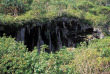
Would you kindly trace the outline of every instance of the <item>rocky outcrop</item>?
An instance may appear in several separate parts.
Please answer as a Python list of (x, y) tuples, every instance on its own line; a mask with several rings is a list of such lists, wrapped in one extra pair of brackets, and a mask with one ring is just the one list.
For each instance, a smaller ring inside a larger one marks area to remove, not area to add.
[(105, 36), (102, 31), (102, 29), (98, 28), (94, 28), (93, 32), (94, 30), (93, 35), (94, 37), (99, 39), (103, 39)]
[(24, 42), (27, 46), (29, 49), (30, 50), (31, 50), (35, 47), (33, 46), (37, 46), (37, 47), (40, 53), (40, 46), (45, 44), (49, 45), (49, 50), (47, 50), (48, 52), (53, 51), (53, 52), (58, 50), (62, 48), (63, 46), (72, 47), (76, 47), (77, 44), (83, 41), (87, 34), (92, 34), (93, 30), (93, 29), (90, 25), (82, 23), (80, 21), (73, 18), (61, 17), (63, 18), (59, 18), (55, 20), (53, 20), (45, 24), (36, 23), (36, 26), (34, 26), (28, 25), (22, 28), (17, 32), (17, 36), (16, 37), (17, 41), (24, 41)]
[[(9, 34), (16, 38), (17, 41), (24, 41), (24, 43), (29, 49), (31, 51), (33, 50), (34, 46), (37, 46), (39, 53), (40, 51), (40, 46), (46, 44), (49, 46), (49, 49), (45, 51), (49, 52), (53, 51), (53, 52), (58, 50), (62, 48), (63, 46), (70, 47), (76, 47), (77, 44), (83, 41), (86, 37), (86, 35), (91, 34), (93, 33), (93, 29), (91, 25), (90, 27), (90, 24), (80, 22), (82, 21), (80, 20), (75, 18), (61, 17), (62, 18), (58, 18), (44, 24), (38, 22), (34, 23), (37, 25), (33, 26), (32, 24), (29, 24), (25, 26), (18, 29), (14, 28), (13, 30), (12, 27), (8, 28), (10, 27), (5, 27), (5, 30), (7, 30), (3, 32), (7, 33), (9, 36)], [(99, 36), (98, 34), (100, 33), (97, 33), (98, 37)]]

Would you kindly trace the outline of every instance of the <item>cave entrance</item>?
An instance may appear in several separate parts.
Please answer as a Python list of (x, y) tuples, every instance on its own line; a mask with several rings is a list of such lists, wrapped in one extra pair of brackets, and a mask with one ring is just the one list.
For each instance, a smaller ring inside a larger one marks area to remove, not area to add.
[(58, 50), (64, 46), (69, 47), (76, 47), (77, 44), (83, 41), (85, 40), (83, 39), (87, 36), (85, 35), (92, 34), (93, 30), (93, 29), (90, 25), (81, 23), (80, 22), (76, 20), (71, 18), (72, 19), (65, 17), (61, 18), (59, 18), (55, 20), (52, 20), (52, 21), (42, 25), (43, 24), (38, 24), (35, 26), (34, 27), (30, 25), (28, 25), (25, 27), (20, 29), (17, 34), (17, 41), (24, 41), (25, 45), (27, 45), (27, 46), (31, 52), (34, 47), (34, 46), (38, 46), (37, 47), (40, 53), (40, 46), (45, 44), (49, 46), (49, 50), (46, 51), (50, 52), (53, 51), (53, 52)]
[[(11, 36), (16, 37), (16, 40), (19, 41), (24, 41), (24, 44), (28, 46), (26, 47), (30, 50), (28, 51), (32, 51), (35, 46), (37, 46), (39, 53), (40, 51), (40, 46), (45, 44), (49, 46), (49, 50), (48, 48), (47, 52), (51, 52), (52, 50), (54, 52), (60, 49), (64, 46), (69, 47), (76, 47), (77, 44), (85, 40), (83, 39), (86, 38), (86, 35), (91, 34), (92, 34), (93, 30), (93, 28), (89, 25), (81, 22), (81, 21), (74, 18), (60, 17), (62, 18), (58, 18), (49, 22), (45, 24), (36, 23), (35, 27), (34, 25), (33, 27), (30, 22), (30, 25), (26, 25), (26, 26), (19, 29), (17, 31), (12, 29), (13, 31), (7, 34), (13, 35)], [(7, 29), (6, 32), (4, 33), (7, 33)], [(11, 31), (10, 29), (8, 32)], [(10, 27), (6, 28), (9, 29), (9, 28)]]

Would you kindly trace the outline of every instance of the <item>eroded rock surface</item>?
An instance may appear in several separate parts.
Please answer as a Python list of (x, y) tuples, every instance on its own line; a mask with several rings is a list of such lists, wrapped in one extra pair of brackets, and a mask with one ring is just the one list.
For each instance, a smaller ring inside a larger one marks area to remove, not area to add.
[(86, 24), (81, 22), (81, 20), (74, 18), (60, 17), (62, 18), (58, 18), (44, 24), (37, 22), (36, 21), (35, 26), (32, 26), (32, 24), (29, 24), (25, 26), (18, 29), (14, 28), (15, 29), (11, 29), (14, 27), (8, 28), (10, 27), (6, 27), (4, 32), (9, 35), (12, 35), (12, 37), (16, 37), (16, 40), (19, 41), (24, 41), (24, 43), (29, 49), (31, 51), (33, 50), (34, 46), (37, 46), (39, 53), (40, 51), (40, 46), (46, 44), (50, 47), (48, 48), (50, 49), (46, 50), (48, 52), (53, 51), (53, 52), (58, 50), (64, 46), (71, 47), (76, 47), (77, 44), (83, 41), (86, 37), (86, 35), (94, 33), (93, 32), (93, 28), (89, 25), (91, 24)]
[(79, 20), (77, 20), (70, 18), (72, 19), (64, 17), (62, 18), (58, 18), (57, 20), (53, 20), (45, 24), (41, 24), (37, 23), (36, 26), (27, 25), (25, 28), (22, 28), (18, 31), (17, 36), (18, 37), (16, 37), (18, 41), (24, 41), (24, 42), (27, 46), (29, 49), (30, 50), (31, 50), (35, 47), (33, 46), (37, 46), (37, 47), (39, 50), (40, 53), (40, 46), (44, 44), (45, 44), (49, 45), (49, 49), (51, 50), (47, 50), (48, 52), (53, 51), (60, 50), (58, 49), (62, 48), (62, 46), (72, 47), (76, 47), (77, 44), (83, 41), (87, 34), (92, 34), (93, 30), (93, 29), (90, 25), (81, 23), (80, 24)]

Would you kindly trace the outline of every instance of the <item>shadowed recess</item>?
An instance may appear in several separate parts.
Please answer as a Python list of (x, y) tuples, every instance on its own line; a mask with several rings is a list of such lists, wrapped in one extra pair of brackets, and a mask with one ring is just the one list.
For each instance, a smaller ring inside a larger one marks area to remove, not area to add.
[(60, 17), (62, 18), (58, 18), (49, 22), (45, 24), (38, 23), (37, 22), (35, 26), (30, 25), (32, 24), (25, 25), (27, 26), (22, 27), (16, 31), (13, 30), (12, 34), (10, 30), (10, 33), (8, 34), (10, 34), (14, 37), (16, 37), (16, 40), (19, 41), (24, 41), (24, 44), (28, 46), (26, 47), (29, 48), (29, 51), (32, 51), (35, 45), (36, 46), (37, 46), (39, 53), (40, 51), (40, 46), (46, 44), (49, 46), (49, 49), (45, 51), (49, 52), (53, 51), (53, 52), (58, 50), (64, 46), (71, 47), (76, 47), (77, 44), (85, 40), (83, 39), (86, 38), (86, 35), (91, 34), (92, 34), (93, 30), (93, 28), (88, 24), (81, 23), (80, 20), (74, 18)]

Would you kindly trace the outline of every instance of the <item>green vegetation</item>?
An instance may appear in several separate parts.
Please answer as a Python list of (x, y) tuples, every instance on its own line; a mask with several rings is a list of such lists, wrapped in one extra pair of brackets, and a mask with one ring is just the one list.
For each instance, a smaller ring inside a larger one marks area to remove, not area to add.
[(42, 45), (41, 48), (42, 50), (40, 54), (38, 52), (35, 46), (34, 50), (31, 52), (27, 51), (26, 47), (20, 41), (19, 43), (14, 40), (13, 38), (4, 36), (5, 37), (0, 37), (0, 72), (1, 74), (8, 73), (15, 73), (17, 74), (22, 73), (26, 74), (35, 73), (42, 73), (51, 74), (49, 73), (60, 74), (58, 73), (62, 74), (65, 73), (72, 74), (72, 73), (76, 74), (80, 73), (82, 74), (87, 73), (85, 74), (91, 73), (89, 74), (96, 73), (94, 74), (103, 73), (110, 73), (110, 41), (110, 37), (106, 37), (103, 39), (98, 39), (90, 41), (88, 47), (85, 42), (81, 43), (81, 46), (77, 48), (73, 49), (69, 49), (65, 47), (59, 51), (54, 53), (50, 52), (52, 53), (49, 54), (44, 51), (48, 46), (46, 45)]
[[(109, 74), (110, 72), (110, 37), (107, 37), (107, 36), (103, 39), (97, 39), (89, 41), (89, 45), (86, 45), (86, 42), (81, 43), (80, 46), (74, 49), (69, 49), (65, 47), (56, 52), (46, 53), (45, 50), (48, 46), (46, 45), (41, 46), (41, 53), (38, 53), (36, 46), (32, 52), (30, 52), (23, 43), (24, 42), (16, 42), (14, 38), (10, 37), (2, 36), (4, 37), (0, 37), (0, 74), (27, 74), (40, 73), (49, 74), (53, 73), (54, 74)], [(91, 23), (93, 27), (103, 27), (106, 25), (110, 26), (110, 0), (0, 0), (0, 25), (21, 26), (25, 24), (30, 23), (34, 24), (38, 21), (42, 23), (46, 23), (50, 21), (59, 17), (65, 16), (70, 17), (81, 19), (82, 22), (86, 22), (87, 24)]]
[(76, 70), (83, 74), (85, 73), (86, 74), (90, 73), (89, 74), (95, 73), (96, 74), (103, 73), (103, 74), (107, 73), (109, 74), (110, 72), (110, 65), (109, 67), (110, 63), (110, 41), (109, 37), (106, 37), (106, 38), (98, 40), (98, 39), (90, 41), (88, 46), (85, 45), (85, 43), (81, 43), (82, 46), (77, 49), (76, 50), (75, 56), (73, 60), (76, 67)]
[(16, 26), (23, 25), (26, 23), (31, 22), (36, 22), (36, 20), (41, 21), (39, 22), (45, 23), (52, 20), (52, 19), (56, 19), (54, 18), (65, 16), (65, 15), (69, 17), (76, 17), (80, 19), (81, 18), (88, 20), (91, 22), (92, 22), (93, 26), (100, 26), (109, 25), (110, 17), (110, 9), (109, 5), (110, 1), (108, 0), (103, 0), (105, 1), (101, 0), (13, 0), (15, 1), (11, 0), (2, 0), (0, 4), (1, 11), (0, 12), (1, 12), (0, 17), (0, 23), (4, 25), (12, 25)]
[(32, 1), (33, 0), (2, 0), (1, 3), (0, 7), (1, 5), (0, 10), (1, 8), (1, 13), (8, 14), (10, 14), (14, 16), (18, 16), (17, 15), (22, 13), (30, 9), (30, 7), (29, 7)]

